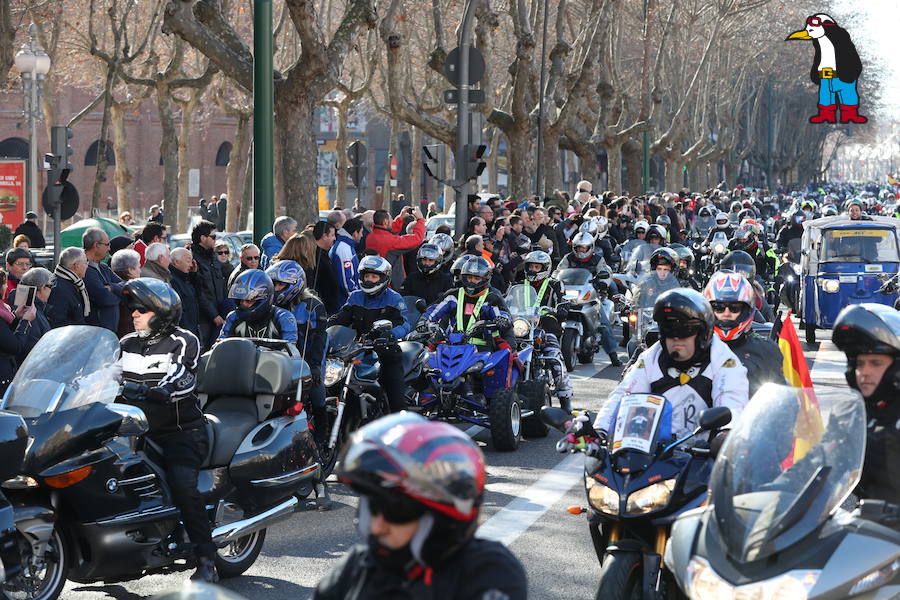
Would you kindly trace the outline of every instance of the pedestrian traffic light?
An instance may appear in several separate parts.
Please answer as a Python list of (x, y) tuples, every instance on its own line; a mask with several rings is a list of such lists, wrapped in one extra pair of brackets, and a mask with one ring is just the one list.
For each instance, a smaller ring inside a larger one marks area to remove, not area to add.
[(52, 154), (56, 156), (58, 160), (57, 168), (63, 170), (72, 170), (70, 158), (73, 153), (73, 151), (68, 141), (73, 137), (73, 133), (71, 129), (65, 126), (53, 126), (51, 129), (51, 148)]
[(367, 166), (364, 164), (355, 164), (348, 167), (348, 175), (353, 184), (358, 188), (360, 187), (365, 178), (367, 171)]
[(444, 146), (439, 145), (423, 145), (423, 165), (429, 176), (437, 180), (441, 181), (445, 172), (444, 166), (445, 154)]
[(486, 166), (485, 161), (481, 160), (487, 149), (486, 144), (469, 144), (464, 147), (464, 152), (466, 171), (466, 180), (476, 179), (481, 176)]

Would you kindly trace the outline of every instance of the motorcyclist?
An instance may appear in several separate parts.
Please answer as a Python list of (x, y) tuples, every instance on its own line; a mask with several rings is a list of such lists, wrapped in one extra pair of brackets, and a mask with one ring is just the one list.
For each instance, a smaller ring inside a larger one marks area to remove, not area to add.
[(657, 296), (661, 290), (666, 290), (672, 287), (672, 279), (676, 277), (675, 273), (678, 267), (679, 261), (677, 253), (669, 247), (655, 249), (649, 260), (650, 270), (640, 279), (637, 291), (635, 295), (635, 302), (641, 306), (641, 297), (651, 298)]
[(732, 271), (742, 273), (747, 280), (751, 283), (756, 294), (755, 303), (755, 307), (759, 314), (757, 320), (761, 320), (767, 322), (773, 322), (775, 317), (773, 309), (766, 299), (766, 295), (761, 283), (757, 277), (756, 268), (756, 263), (750, 255), (741, 250), (734, 250), (726, 255), (719, 264), (719, 271)]
[(730, 241), (728, 245), (729, 250), (740, 250), (746, 252), (754, 261), (756, 265), (756, 275), (760, 277), (763, 281), (769, 281), (774, 275), (775, 266), (770, 256), (767, 255), (761, 245), (757, 234), (753, 226), (748, 223), (740, 225), (735, 232), (734, 236)]
[(872, 220), (870, 216), (866, 215), (863, 208), (863, 203), (856, 199), (847, 201), (847, 212), (849, 220)]
[(140, 407), (148, 418), (149, 430), (145, 437), (150, 450), (159, 455), (175, 505), (179, 508), (186, 532), (194, 548), (198, 565), (191, 579), (213, 583), (219, 580), (214, 558), (218, 550), (212, 540), (211, 527), (204, 501), (197, 488), (199, 472), (208, 449), (208, 442), (203, 416), (195, 390), (200, 350), (199, 341), (193, 333), (177, 326), (182, 312), (181, 299), (171, 286), (160, 280), (149, 278), (137, 278), (126, 283), (121, 294), (131, 314), (135, 330), (121, 339), (122, 401)]
[[(783, 254), (788, 253), (791, 249), (790, 244), (792, 240), (803, 238), (803, 224), (806, 220), (806, 216), (800, 210), (792, 214), (788, 222), (781, 229), (778, 233), (776, 239), (776, 247), (779, 254)], [(798, 256), (794, 262), (800, 262)]]
[(715, 332), (739, 358), (747, 370), (750, 398), (765, 383), (771, 382), (786, 385), (783, 373), (781, 352), (778, 346), (771, 340), (758, 335), (752, 331), (755, 308), (755, 292), (752, 286), (741, 273), (729, 272), (716, 272), (711, 278), (703, 292), (705, 297), (710, 303), (715, 316)]
[[(380, 362), (379, 382), (387, 397), (392, 411), (396, 412), (404, 409), (406, 405), (402, 353), (397, 342), (409, 333), (411, 327), (407, 318), (407, 309), (403, 296), (388, 287), (392, 277), (392, 267), (387, 260), (379, 256), (367, 256), (360, 261), (359, 270), (360, 289), (352, 292), (347, 302), (340, 311), (329, 318), (328, 325), (342, 325), (352, 328), (360, 338), (376, 332), (378, 339), (374, 347)], [(372, 332), (376, 321), (389, 320), (391, 328)]]
[(313, 595), (313, 600), (418, 599), (524, 600), (528, 595), (524, 568), (501, 543), (475, 538), (486, 478), (484, 458), (479, 448), (467, 435), (450, 425), (405, 412), (379, 419), (356, 432), (343, 450), (338, 471), (339, 479), (360, 494), (356, 524), (366, 543), (353, 547), (318, 585)]
[(448, 274), (454, 259), (454, 251), (455, 245), (451, 236), (444, 233), (436, 233), (427, 242), (434, 245), (441, 251), (441, 270)]
[(705, 238), (710, 230), (715, 227), (715, 220), (716, 212), (713, 206), (705, 205), (700, 207), (697, 213), (697, 217), (692, 226), (692, 234)]
[(663, 293), (656, 301), (653, 316), (659, 326), (660, 339), (642, 353), (601, 407), (595, 420), (594, 427), (598, 432), (611, 432), (620, 401), (627, 394), (662, 394), (672, 405), (672, 433), (681, 437), (697, 428), (701, 411), (711, 406), (725, 406), (731, 409), (734, 419), (738, 418), (748, 400), (748, 382), (746, 369), (732, 351), (714, 333), (714, 314), (709, 303), (699, 291), (677, 288)]
[(287, 310), (274, 305), (275, 286), (268, 274), (258, 269), (249, 269), (239, 274), (235, 279), (229, 292), (229, 298), (234, 299), (238, 307), (229, 313), (219, 335), (218, 341), (229, 337), (244, 337), (278, 339), (296, 343), (298, 339), (297, 334), (297, 324), (293, 315)]
[(563, 335), (560, 323), (567, 315), (562, 287), (559, 281), (550, 277), (553, 261), (548, 253), (541, 251), (534, 251), (525, 256), (523, 278), (525, 284), (535, 289), (537, 305), (542, 307), (539, 324), (546, 334), (544, 345), (535, 349), (551, 368), (560, 405), (564, 410), (571, 411), (571, 400), (573, 388), (563, 361), (559, 341)]
[(740, 221), (739, 217), (739, 213), (743, 210), (743, 206), (739, 200), (733, 200), (730, 205), (728, 216), (730, 221), (732, 225), (736, 226)]
[(617, 266), (618, 262), (618, 258), (614, 251), (614, 245), (607, 236), (609, 232), (609, 223), (607, 217), (599, 216), (590, 220), (596, 224), (594, 232), (592, 232), (595, 242), (594, 246), (596, 251), (600, 253), (607, 264), (611, 267)]
[(715, 217), (715, 226), (709, 230), (703, 243), (703, 245), (708, 247), (716, 233), (724, 233), (729, 240), (733, 235), (735, 229), (731, 224), (728, 214), (723, 212), (718, 212)]
[(847, 356), (846, 378), (849, 385), (861, 393), (866, 404), (867, 430), (865, 463), (857, 492), (862, 498), (879, 499), (894, 503), (900, 502), (900, 471), (896, 467), (900, 458), (900, 365), (900, 313), (885, 305), (866, 303), (848, 306), (841, 311), (834, 324), (833, 341)]
[(671, 230), (672, 222), (670, 217), (665, 214), (660, 214), (656, 219), (655, 224), (660, 226), (664, 228), (665, 232), (664, 241), (669, 243), (672, 239)]
[[(312, 290), (307, 287), (305, 273), (300, 264), (291, 260), (281, 260), (266, 269), (266, 273), (272, 280), (275, 294), (274, 299), (275, 306), (290, 311), (295, 319), (297, 327), (297, 347), (310, 369), (311, 377), (310, 401), (313, 424), (313, 435), (318, 449), (325, 448), (328, 432), (328, 416), (325, 404), (326, 391), (323, 381), (324, 358), (326, 349), (327, 337), (326, 327), (327, 317), (324, 305)], [(329, 510), (331, 503), (325, 481), (320, 481), (316, 486), (317, 505), (320, 510)]]
[(409, 273), (400, 288), (400, 293), (405, 296), (413, 296), (423, 298), (429, 306), (440, 299), (453, 285), (452, 277), (449, 272), (441, 269), (443, 262), (443, 254), (437, 244), (425, 243), (418, 250), (416, 260), (417, 270)]
[(631, 255), (640, 247), (647, 243), (645, 239), (649, 224), (646, 220), (641, 219), (636, 221), (633, 226), (632, 238), (627, 241), (618, 248), (620, 256), (620, 264), (628, 264)]
[(665, 245), (665, 229), (660, 225), (653, 225), (648, 228), (646, 236), (646, 244), (636, 249), (631, 255), (628, 266), (626, 268), (626, 272), (636, 276), (641, 274), (645, 267), (644, 265), (657, 250)]
[(694, 258), (694, 254), (691, 249), (681, 244), (671, 244), (668, 249), (674, 250), (678, 257), (678, 264), (675, 272), (676, 276), (683, 286), (695, 289), (700, 289), (701, 283), (699, 279), (694, 272), (693, 268)]

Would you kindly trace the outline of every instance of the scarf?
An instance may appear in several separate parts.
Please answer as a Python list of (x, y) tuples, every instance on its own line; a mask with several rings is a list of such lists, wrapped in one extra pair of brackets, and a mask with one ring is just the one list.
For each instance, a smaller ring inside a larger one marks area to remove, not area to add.
[(78, 277), (75, 273), (59, 264), (58, 264), (54, 271), (55, 276), (72, 282), (81, 294), (84, 306), (84, 316), (87, 317), (90, 313), (91, 310), (89, 296), (84, 282), (82, 278)]

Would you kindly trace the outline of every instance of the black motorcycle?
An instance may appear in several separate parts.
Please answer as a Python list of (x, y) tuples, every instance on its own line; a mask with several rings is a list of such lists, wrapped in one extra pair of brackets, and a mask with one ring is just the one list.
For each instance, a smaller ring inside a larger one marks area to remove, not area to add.
[(601, 568), (596, 600), (660, 599), (681, 597), (672, 575), (663, 568), (662, 559), (671, 525), (680, 514), (699, 505), (706, 499), (707, 483), (712, 467), (709, 443), (701, 440), (693, 446), (683, 445), (702, 432), (710, 432), (710, 436), (731, 421), (730, 409), (723, 407), (708, 408), (700, 414), (698, 428), (679, 440), (671, 436), (671, 407), (663, 397), (649, 395), (632, 395), (623, 398), (614, 430), (608, 440), (594, 431), (591, 423), (593, 416), (573, 422), (569, 413), (553, 407), (542, 408), (542, 417), (547, 424), (568, 434), (556, 445), (559, 451), (587, 451), (584, 478), (588, 509), (589, 530)]
[[(20, 368), (3, 401), (3, 408), (23, 417), (28, 426), (28, 450), (18, 476), (2, 483), (13, 508), (24, 574), (5, 585), (5, 592), (32, 599), (52, 600), (59, 596), (67, 579), (80, 583), (118, 581), (191, 568), (193, 549), (186, 536), (162, 469), (154, 462), (155, 444), (140, 437), (149, 429), (145, 415), (138, 407), (114, 402), (119, 393), (119, 340), (108, 330), (86, 326), (71, 326), (53, 330), (43, 336)], [(197, 484), (208, 508), (218, 552), (215, 561), (221, 577), (235, 577), (250, 568), (261, 551), (268, 527), (290, 516), (312, 488), (320, 469), (307, 418), (296, 395), (310, 379), (307, 364), (287, 351), (267, 348), (247, 339), (232, 338), (221, 342), (201, 358), (197, 389), (204, 407), (210, 444)]]
[(0, 411), (0, 481), (5, 482), (0, 490), (0, 582), (13, 581), (22, 574), (21, 556), (19, 551), (20, 537), (16, 529), (14, 509), (3, 490), (15, 486), (24, 459), (28, 441), (28, 431), (24, 421), (20, 415), (6, 411)]
[[(375, 350), (381, 336), (392, 327), (390, 320), (375, 321), (371, 333), (358, 338), (354, 329), (339, 325), (330, 326), (327, 331), (329, 342), (326, 359), (324, 382), (326, 387), (326, 407), (329, 416), (328, 425), (329, 436), (325, 448), (321, 450), (323, 466), (326, 474), (332, 471), (343, 443), (358, 427), (392, 412), (386, 395), (379, 384), (380, 362)], [(426, 361), (426, 352), (422, 343), (403, 341), (398, 343), (401, 351), (404, 377), (408, 390), (423, 389), (427, 383), (422, 371)]]

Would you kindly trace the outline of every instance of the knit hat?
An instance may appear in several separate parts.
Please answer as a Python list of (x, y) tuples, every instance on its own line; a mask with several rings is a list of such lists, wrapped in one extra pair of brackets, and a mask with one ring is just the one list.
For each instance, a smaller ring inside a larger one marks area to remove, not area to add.
[(592, 184), (590, 181), (582, 180), (577, 183), (576, 190), (579, 191), (585, 191), (589, 193), (593, 191)]

